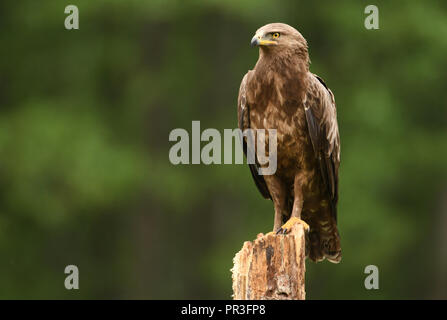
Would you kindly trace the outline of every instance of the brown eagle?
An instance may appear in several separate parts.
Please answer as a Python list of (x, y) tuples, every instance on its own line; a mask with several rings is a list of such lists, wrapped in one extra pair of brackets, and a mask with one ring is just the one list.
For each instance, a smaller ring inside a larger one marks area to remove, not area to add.
[[(337, 264), (341, 259), (340, 239), (337, 227), (338, 175), (340, 160), (340, 143), (334, 95), (321, 78), (309, 71), (309, 58), (307, 41), (294, 27), (280, 23), (272, 23), (259, 28), (251, 41), (252, 46), (259, 46), (259, 58), (253, 70), (248, 71), (243, 78), (238, 95), (238, 119), (240, 129), (277, 129), (277, 171), (272, 175), (258, 175), (259, 162), (248, 164), (255, 183), (263, 197), (273, 201), (275, 213), (273, 232), (286, 234), (294, 223), (302, 223), (307, 231), (306, 242), (306, 255), (317, 263), (325, 258)], [(247, 156), (247, 141), (245, 136), (243, 140), (243, 149)]]

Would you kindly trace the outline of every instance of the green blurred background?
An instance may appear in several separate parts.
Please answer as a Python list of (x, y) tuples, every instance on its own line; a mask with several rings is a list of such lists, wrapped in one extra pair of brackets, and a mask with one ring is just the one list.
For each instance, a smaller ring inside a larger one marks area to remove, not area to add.
[[(246, 71), (254, 66), (259, 52), (248, 45), (256, 29), (269, 22), (285, 22), (297, 28), (309, 41), (312, 71), (324, 78), (336, 97), (342, 146), (342, 162), (340, 172), (339, 224), (344, 258), (339, 265), (307, 262), (306, 287), (308, 299), (384, 299), (447, 298), (447, 1), (313, 1), (171, 1), (42, 1), (1, 1), (0, 7), (0, 298), (19, 298), (230, 299), (232, 258), (246, 240), (254, 239), (257, 233), (270, 231), (273, 224), (273, 203), (261, 198), (245, 165), (172, 165), (168, 160), (170, 130), (178, 127), (191, 131), (191, 120), (201, 120), (201, 128), (237, 128), (236, 103), (239, 84)], [(64, 289), (64, 268), (73, 263), (80, 269), (80, 291)], [(365, 30), (364, 10), (367, 4), (377, 4), (380, 14), (380, 30)], [(65, 5), (77, 4), (80, 14), (80, 30), (64, 30)], [(371, 263), (380, 269), (380, 290), (364, 289), (364, 268)]]

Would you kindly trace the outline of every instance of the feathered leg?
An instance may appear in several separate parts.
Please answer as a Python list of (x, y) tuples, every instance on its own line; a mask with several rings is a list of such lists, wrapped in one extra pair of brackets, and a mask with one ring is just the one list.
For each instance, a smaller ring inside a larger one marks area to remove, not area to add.
[(302, 187), (304, 182), (303, 179), (304, 175), (300, 172), (295, 176), (294, 183), (294, 199), (292, 211), (290, 219), (280, 228), (279, 227), (278, 233), (288, 233), (291, 229), (293, 225), (298, 223), (303, 225), (305, 231), (308, 232), (310, 228), (308, 224), (301, 219), (301, 214), (303, 207), (304, 200)]
[(279, 178), (274, 175), (265, 175), (264, 178), (267, 185), (274, 204), (274, 208), (275, 212), (273, 232), (277, 232), (280, 228), (283, 222), (283, 217), (288, 215), (287, 208), (287, 194), (286, 189), (283, 183)]

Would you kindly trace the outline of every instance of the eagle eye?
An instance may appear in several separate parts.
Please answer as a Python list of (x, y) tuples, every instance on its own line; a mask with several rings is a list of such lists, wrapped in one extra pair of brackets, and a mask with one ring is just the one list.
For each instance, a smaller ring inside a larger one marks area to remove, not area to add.
[(276, 32), (272, 34), (272, 37), (275, 39), (280, 37), (280, 33)]

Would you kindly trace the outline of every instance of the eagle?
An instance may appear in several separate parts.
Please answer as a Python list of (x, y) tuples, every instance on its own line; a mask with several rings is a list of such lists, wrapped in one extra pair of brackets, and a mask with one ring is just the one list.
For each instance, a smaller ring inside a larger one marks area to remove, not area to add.
[[(322, 79), (308, 70), (310, 62), (307, 41), (295, 28), (283, 23), (270, 23), (258, 29), (251, 41), (251, 45), (259, 47), (259, 58), (254, 68), (246, 73), (241, 82), (238, 98), (238, 128), (243, 131), (247, 129), (264, 130), (275, 129), (277, 142), (277, 171), (271, 175), (259, 175), (260, 164), (258, 150), (254, 151), (256, 155), (254, 163), (249, 164), (250, 171), (258, 190), (264, 198), (272, 200), (274, 207), (274, 220), (273, 233), (284, 234), (290, 232), (292, 226), (297, 223), (302, 224), (306, 232), (306, 256), (316, 263), (325, 259), (336, 264), (341, 260), (340, 238), (337, 226), (338, 174), (340, 162), (340, 141), (334, 95)], [(243, 135), (242, 140), (244, 153), (247, 157), (247, 137)]]

